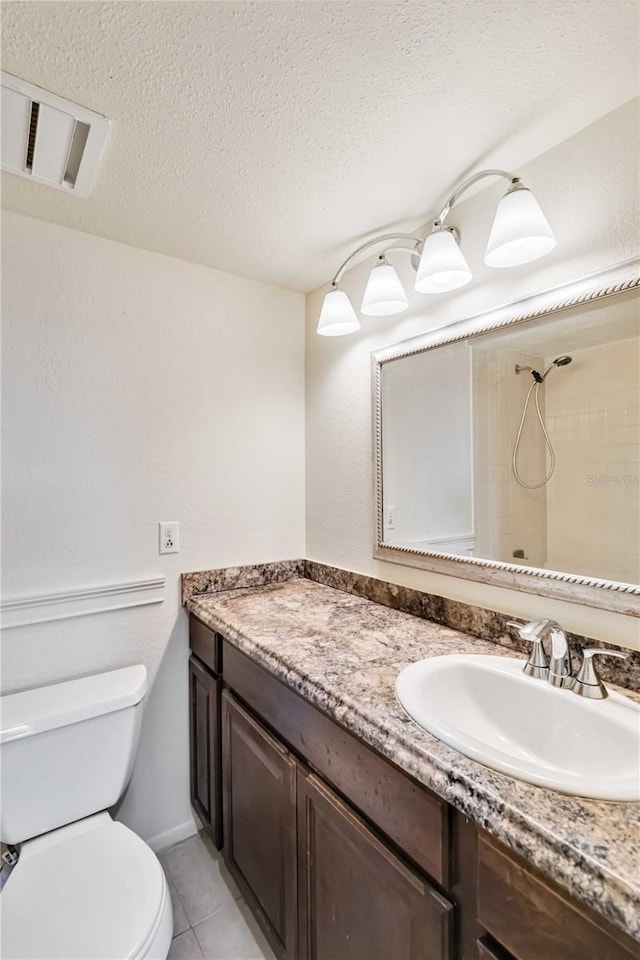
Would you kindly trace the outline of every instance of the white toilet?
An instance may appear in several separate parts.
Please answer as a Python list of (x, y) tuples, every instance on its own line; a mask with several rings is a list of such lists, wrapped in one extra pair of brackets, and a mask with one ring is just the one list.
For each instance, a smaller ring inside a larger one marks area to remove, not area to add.
[(3, 697), (0, 701), (0, 760), (2, 775), (2, 807), (0, 815), (0, 839), (6, 844), (22, 844), (19, 858), (0, 896), (2, 928), (0, 954), (4, 960), (93, 960), (98, 957), (107, 960), (164, 960), (169, 950), (173, 924), (171, 899), (161, 864), (155, 854), (138, 836), (106, 812), (122, 795), (131, 775), (137, 749), (147, 680), (145, 667), (139, 665)]

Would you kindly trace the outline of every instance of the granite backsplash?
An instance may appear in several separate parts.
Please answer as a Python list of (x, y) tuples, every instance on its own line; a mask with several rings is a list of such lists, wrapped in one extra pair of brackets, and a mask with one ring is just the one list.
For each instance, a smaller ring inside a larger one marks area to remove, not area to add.
[[(526, 655), (531, 648), (507, 624), (513, 616), (389, 582), (306, 559), (288, 560), (186, 573), (182, 574), (182, 602), (185, 606), (193, 596), (259, 586), (296, 579), (307, 579), (374, 602), (500, 645)], [(603, 680), (640, 693), (640, 651), (625, 650), (626, 660), (601, 658), (597, 668)], [(591, 646), (621, 650), (618, 646), (567, 632), (567, 639), (576, 664), (580, 662), (582, 649)]]

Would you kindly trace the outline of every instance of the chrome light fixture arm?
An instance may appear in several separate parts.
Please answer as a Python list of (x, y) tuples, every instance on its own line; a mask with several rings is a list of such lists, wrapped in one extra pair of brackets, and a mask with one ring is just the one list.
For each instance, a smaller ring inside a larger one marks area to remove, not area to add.
[(446, 201), (433, 225), (439, 226), (443, 223), (452, 208), (459, 200), (464, 193), (479, 181), (487, 177), (500, 177), (508, 180), (514, 188), (520, 183), (520, 179), (509, 172), (498, 169), (487, 169), (472, 175), (462, 182), (453, 192)]
[[(414, 243), (414, 249), (399, 247), (393, 249), (404, 250), (409, 253), (418, 253), (422, 240), (410, 234), (400, 233), (389, 233), (377, 236), (359, 246), (345, 259), (336, 272), (331, 282), (332, 289), (337, 287), (344, 272), (351, 263), (355, 259), (366, 250), (376, 245), (383, 244), (398, 240), (405, 240)], [(392, 248), (388, 248), (385, 251), (386, 254)]]
[[(395, 234), (390, 233), (377, 236), (359, 246), (345, 259), (336, 272), (331, 282), (331, 287), (336, 287), (348, 266), (364, 251), (376, 245), (396, 240), (405, 240), (413, 242), (414, 250), (403, 248), (390, 248), (384, 251), (389, 253), (391, 249), (406, 250), (410, 253), (418, 253), (425, 238), (417, 238), (410, 234), (400, 233)], [(449, 197), (438, 216), (433, 222), (434, 227), (440, 227), (448, 215), (451, 209), (465, 192), (482, 179), (496, 176), (506, 179), (514, 186), (520, 183), (520, 179), (509, 172), (497, 169), (487, 169), (479, 172), (469, 177), (461, 183)], [(457, 231), (455, 239), (459, 239)]]

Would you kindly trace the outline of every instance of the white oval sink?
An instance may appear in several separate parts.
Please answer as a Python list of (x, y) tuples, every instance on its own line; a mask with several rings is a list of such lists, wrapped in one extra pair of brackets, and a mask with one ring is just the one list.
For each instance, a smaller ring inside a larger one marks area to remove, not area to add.
[(585, 699), (568, 690), (556, 689), (546, 682), (525, 676), (519, 659), (480, 655), (449, 655), (425, 659), (406, 667), (396, 678), (396, 693), (402, 707), (421, 727), (467, 756), (497, 770), (522, 780), (573, 795), (609, 801), (640, 801), (640, 705), (611, 691), (607, 699), (599, 701)]

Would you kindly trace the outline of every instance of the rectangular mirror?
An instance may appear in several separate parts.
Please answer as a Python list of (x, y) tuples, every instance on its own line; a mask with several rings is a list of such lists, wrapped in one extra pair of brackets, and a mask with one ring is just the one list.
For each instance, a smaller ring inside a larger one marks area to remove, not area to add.
[(640, 592), (640, 285), (636, 262), (591, 279), (597, 285), (576, 298), (576, 284), (383, 350), (373, 356), (376, 460), (376, 557), (553, 596), (563, 596), (637, 615)]

